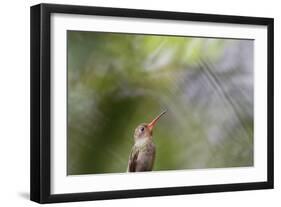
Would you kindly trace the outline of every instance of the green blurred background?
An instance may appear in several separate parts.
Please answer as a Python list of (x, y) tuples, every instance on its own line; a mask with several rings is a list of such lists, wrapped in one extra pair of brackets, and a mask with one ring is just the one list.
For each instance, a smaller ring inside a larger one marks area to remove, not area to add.
[(133, 133), (138, 124), (145, 122), (149, 122), (164, 109), (169, 110), (155, 128), (153, 138), (156, 145), (156, 158), (153, 170), (172, 170), (205, 168), (253, 166), (253, 40), (243, 40), (206, 38), (127, 34), (75, 31), (67, 31), (68, 89), (68, 127), (67, 156), (67, 175), (102, 173), (118, 173), (126, 171), (128, 159), (133, 143)]

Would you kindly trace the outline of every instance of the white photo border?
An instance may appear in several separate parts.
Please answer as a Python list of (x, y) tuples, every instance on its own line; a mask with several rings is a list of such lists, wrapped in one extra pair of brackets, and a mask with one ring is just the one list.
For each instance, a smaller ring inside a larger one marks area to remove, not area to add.
[[(119, 17), (51, 13), (51, 91), (52, 96), (51, 109), (51, 170), (50, 174), (51, 182), (51, 194), (57, 194), (91, 192), (122, 190), (155, 188), (208, 185), (259, 182), (263, 182), (267, 181), (267, 112), (267, 74), (267, 50), (268, 46), (267, 37), (267, 26), (221, 23), (182, 21)], [(252, 39), (254, 39), (254, 166), (252, 167), (191, 170), (165, 171), (138, 173), (102, 174), (71, 176), (67, 176), (66, 170), (67, 160), (67, 118), (67, 81), (67, 43), (66, 34), (67, 30), (94, 31), (126, 33), (155, 34), (189, 36)]]

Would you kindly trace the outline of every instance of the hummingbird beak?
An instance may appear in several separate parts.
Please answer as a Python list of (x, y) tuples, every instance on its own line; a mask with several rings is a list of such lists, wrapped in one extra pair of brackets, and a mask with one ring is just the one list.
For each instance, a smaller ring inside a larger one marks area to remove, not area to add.
[(154, 127), (158, 121), (167, 111), (166, 109), (165, 111), (164, 111), (153, 120), (147, 125), (149, 130), (150, 130), (151, 133)]

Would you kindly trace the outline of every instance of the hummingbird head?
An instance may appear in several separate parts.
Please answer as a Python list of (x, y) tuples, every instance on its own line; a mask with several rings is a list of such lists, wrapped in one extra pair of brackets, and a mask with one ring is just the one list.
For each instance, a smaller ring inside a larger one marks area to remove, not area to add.
[(148, 123), (143, 123), (138, 126), (135, 130), (134, 137), (135, 141), (142, 139), (148, 138), (152, 138), (152, 132), (154, 127), (158, 121), (161, 117), (162, 116), (167, 112), (165, 111), (164, 111), (149, 123), (147, 124)]

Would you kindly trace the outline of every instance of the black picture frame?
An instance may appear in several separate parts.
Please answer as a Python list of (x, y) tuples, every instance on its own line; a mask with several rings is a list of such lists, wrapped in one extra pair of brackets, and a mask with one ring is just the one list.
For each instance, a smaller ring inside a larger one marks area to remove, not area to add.
[[(30, 200), (40, 203), (45, 203), (112, 199), (152, 196), (158, 196), (203, 193), (247, 190), (262, 189), (271, 189), (274, 185), (274, 154), (273, 150), (274, 114), (274, 73), (273, 68), (274, 20), (269, 18), (221, 15), (188, 13), (161, 11), (128, 9), (65, 5), (45, 4), (40, 4), (31, 7), (31, 35), (30, 39), (31, 45), (31, 144), (30, 158), (31, 160), (30, 179)], [(253, 25), (262, 25), (267, 26), (267, 61), (267, 72), (268, 76), (267, 91), (268, 95), (267, 100), (267, 111), (268, 115), (267, 120), (267, 181), (263, 182), (256, 182), (229, 184), (208, 185), (198, 186), (175, 187), (144, 189), (113, 191), (76, 193), (70, 194), (51, 194), (50, 190), (51, 172), (50, 174), (51, 166), (50, 153), (51, 145), (50, 141), (51, 117), (50, 110), (51, 104), (51, 94), (50, 51), (50, 34), (51, 30), (50, 15), (54, 13), (59, 13), (123, 17), (187, 21), (199, 22), (222, 23)]]

